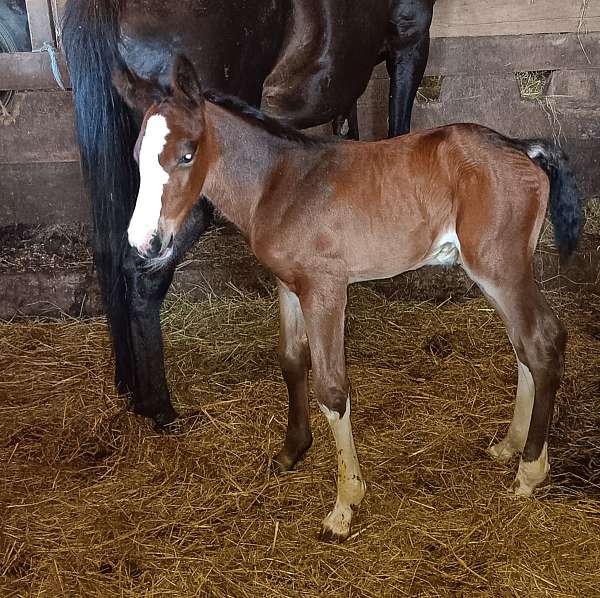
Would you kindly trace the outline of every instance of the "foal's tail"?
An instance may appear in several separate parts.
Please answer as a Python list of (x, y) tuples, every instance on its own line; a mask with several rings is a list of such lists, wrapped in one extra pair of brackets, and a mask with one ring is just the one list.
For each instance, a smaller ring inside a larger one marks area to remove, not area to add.
[(120, 60), (118, 47), (119, 37), (119, 17), (125, 0), (68, 0), (63, 27), (63, 39), (74, 95), (77, 137), (79, 145), (83, 175), (91, 198), (95, 238), (95, 264), (112, 334), (117, 364), (117, 377), (129, 378), (127, 337), (128, 320), (121, 264), (127, 226), (134, 207), (138, 184), (138, 172), (133, 161), (133, 149), (137, 135), (134, 117), (112, 85), (111, 77), (114, 64)]
[(550, 218), (554, 227), (556, 245), (563, 259), (568, 258), (576, 248), (582, 229), (582, 215), (583, 201), (577, 186), (575, 176), (565, 153), (556, 144), (540, 139), (517, 141), (519, 147), (546, 172), (550, 183), (550, 193), (549, 200)]

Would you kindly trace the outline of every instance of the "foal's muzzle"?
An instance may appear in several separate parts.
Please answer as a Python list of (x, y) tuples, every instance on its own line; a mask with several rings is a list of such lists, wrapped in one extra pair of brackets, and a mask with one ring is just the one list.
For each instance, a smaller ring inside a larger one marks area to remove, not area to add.
[(172, 234), (163, 239), (156, 233), (147, 244), (142, 248), (138, 248), (138, 252), (143, 259), (150, 260), (154, 262), (159, 261), (166, 261), (172, 256), (174, 245), (174, 239)]

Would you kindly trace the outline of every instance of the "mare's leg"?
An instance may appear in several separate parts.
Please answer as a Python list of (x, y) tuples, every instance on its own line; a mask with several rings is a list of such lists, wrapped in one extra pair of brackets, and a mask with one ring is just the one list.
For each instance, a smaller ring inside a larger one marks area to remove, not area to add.
[(350, 417), (350, 387), (346, 372), (344, 348), (344, 318), (347, 295), (347, 280), (334, 280), (330, 278), (313, 285), (309, 284), (303, 288), (300, 298), (309, 342), (313, 373), (315, 392), (320, 409), (325, 414), (335, 439), (338, 464), (337, 489), (337, 498), (334, 508), (323, 521), (321, 537), (326, 540), (342, 541), (349, 536), (353, 509), (360, 504), (365, 492), (365, 484), (362, 477), (353, 439)]
[(280, 329), (279, 358), (283, 376), (288, 389), (288, 418), (286, 435), (283, 447), (272, 460), (276, 469), (281, 472), (291, 470), (301, 457), (310, 447), (312, 443), (312, 435), (310, 429), (308, 395), (308, 375), (310, 367), (310, 354), (303, 315), (297, 295), (289, 290), (283, 283), (278, 282), (280, 316)]
[(409, 132), (413, 103), (424, 73), (428, 58), (430, 41), (429, 30), (435, 0), (396, 0), (392, 2), (391, 31), (387, 44), (388, 48), (386, 64), (390, 79), (389, 106), (389, 122), (388, 135), (392, 137)]
[(161, 427), (175, 420), (176, 414), (171, 402), (165, 375), (163, 345), (160, 321), (160, 308), (170, 286), (176, 266), (186, 251), (195, 243), (210, 221), (211, 210), (205, 199), (201, 199), (192, 211), (175, 242), (172, 258), (159, 269), (149, 268), (147, 262), (138, 256), (136, 250), (128, 245), (123, 261), (123, 272), (125, 280), (129, 322), (129, 330), (130, 358), (134, 375), (134, 387), (130, 388), (134, 412), (151, 418)]
[(468, 265), (471, 275), (503, 318), (519, 364), (519, 379), (514, 416), (506, 438), (489, 451), (495, 456), (506, 458), (518, 451), (522, 451), (518, 472), (512, 488), (517, 495), (528, 496), (546, 477), (550, 468), (547, 453), (547, 444), (555, 397), (562, 377), (566, 344), (566, 331), (547, 303), (537, 286), (530, 270), (519, 276), (510, 276), (508, 265), (502, 277), (492, 279)]
[(357, 110), (357, 104), (355, 103), (350, 113), (346, 115), (340, 115), (332, 122), (333, 131), (334, 135), (348, 139), (355, 140), (359, 140), (359, 134)]

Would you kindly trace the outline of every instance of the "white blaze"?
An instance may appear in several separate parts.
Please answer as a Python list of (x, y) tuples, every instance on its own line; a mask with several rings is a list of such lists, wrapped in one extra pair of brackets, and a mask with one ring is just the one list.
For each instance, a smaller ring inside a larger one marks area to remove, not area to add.
[(153, 115), (147, 120), (145, 133), (140, 146), (139, 157), (140, 186), (134, 212), (131, 219), (128, 230), (128, 237), (130, 245), (144, 252), (157, 230), (161, 211), (163, 189), (169, 179), (168, 173), (164, 170), (159, 161), (159, 157), (164, 148), (169, 130), (165, 117), (161, 115)]

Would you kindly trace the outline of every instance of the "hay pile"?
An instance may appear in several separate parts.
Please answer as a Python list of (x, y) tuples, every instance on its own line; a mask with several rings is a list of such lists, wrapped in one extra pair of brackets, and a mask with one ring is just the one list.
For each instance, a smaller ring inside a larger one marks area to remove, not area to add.
[(551, 297), (572, 332), (567, 377), (559, 399), (551, 443), (552, 479), (532, 500), (514, 499), (505, 492), (516, 472), (516, 463), (497, 464), (488, 459), (483, 449), (506, 430), (515, 390), (516, 366), (501, 323), (483, 300), (443, 305), (392, 302), (365, 288), (352, 289), (348, 322), (348, 365), (353, 384), (355, 436), (368, 490), (349, 541), (339, 547), (316, 541), (321, 519), (334, 504), (335, 456), (326, 420), (313, 409), (315, 444), (296, 472), (277, 478), (269, 474), (268, 462), (284, 436), (285, 390), (276, 361), (277, 309), (274, 298), (243, 296), (191, 304), (183, 298), (168, 305), (165, 322), (169, 377), (182, 420), (172, 434), (157, 434), (146, 421), (126, 413), (111, 387), (110, 357), (105, 325), (99, 320), (2, 324), (0, 346), (0, 596), (176, 596), (377, 596), (552, 597), (600, 595), (600, 298)]

